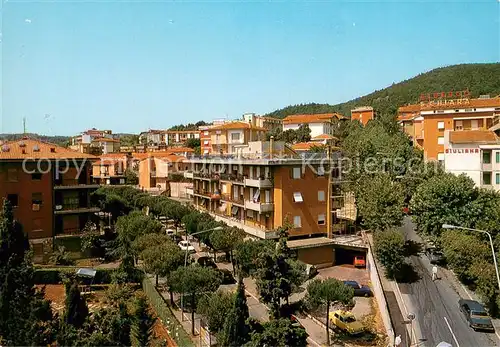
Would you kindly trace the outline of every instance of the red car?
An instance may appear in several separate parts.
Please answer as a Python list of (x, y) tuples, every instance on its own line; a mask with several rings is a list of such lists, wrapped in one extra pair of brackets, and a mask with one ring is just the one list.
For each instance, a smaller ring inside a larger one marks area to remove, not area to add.
[(365, 256), (354, 256), (354, 264), (353, 262), (354, 267), (359, 268), (365, 268), (366, 266)]

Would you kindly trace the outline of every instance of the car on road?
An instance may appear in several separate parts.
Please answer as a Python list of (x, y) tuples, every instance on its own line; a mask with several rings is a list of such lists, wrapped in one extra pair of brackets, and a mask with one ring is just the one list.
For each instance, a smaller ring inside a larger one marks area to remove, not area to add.
[(178, 245), (182, 251), (188, 251), (190, 253), (195, 253), (196, 251), (194, 247), (187, 241), (183, 240), (178, 243)]
[(219, 274), (220, 272), (221, 280), (222, 280), (221, 284), (226, 285), (231, 284), (235, 284), (236, 282), (236, 281), (231, 271), (227, 269), (218, 269)]
[(335, 326), (351, 335), (357, 335), (363, 333), (365, 329), (362, 323), (356, 320), (355, 316), (349, 311), (338, 310), (333, 312), (329, 313), (329, 319), (331, 323)]
[(202, 266), (205, 267), (209, 267), (215, 269), (217, 269), (217, 266), (211, 257), (205, 256), (201, 256), (203, 257), (198, 258), (197, 263)]
[(464, 299), (459, 299), (459, 305), (460, 309), (468, 322), (470, 327), (474, 330), (481, 330), (494, 332), (495, 330), (491, 319), (489, 315), (483, 306), (477, 301)]
[(425, 253), (429, 260), (431, 264), (436, 265), (442, 264), (445, 262), (445, 258), (443, 252), (438, 249), (434, 247), (427, 247), (425, 251)]
[(348, 281), (343, 281), (344, 284), (354, 289), (354, 295), (357, 296), (371, 297), (373, 294), (371, 290), (368, 286), (364, 285), (360, 285), (359, 283), (355, 281), (347, 280)]

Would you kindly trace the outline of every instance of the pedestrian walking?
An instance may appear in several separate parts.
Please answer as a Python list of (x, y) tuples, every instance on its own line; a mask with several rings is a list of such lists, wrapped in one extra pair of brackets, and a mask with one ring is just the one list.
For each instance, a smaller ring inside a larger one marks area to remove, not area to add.
[(432, 269), (432, 281), (435, 281), (437, 278), (438, 269), (436, 265), (434, 265)]

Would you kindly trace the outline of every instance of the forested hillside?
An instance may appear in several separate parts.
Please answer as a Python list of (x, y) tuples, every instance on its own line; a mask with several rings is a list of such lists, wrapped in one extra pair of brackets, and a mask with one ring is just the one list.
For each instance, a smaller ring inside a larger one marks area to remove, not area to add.
[(51, 143), (66, 147), (64, 146), (68, 146), (70, 137), (68, 136), (47, 136), (41, 135), (34, 133), (25, 133), (27, 134), (20, 133), (16, 133), (18, 134), (0, 134), (0, 140), (6, 141), (10, 141), (20, 139), (26, 136), (27, 137), (35, 139), (38, 139), (42, 141)]
[(282, 118), (292, 114), (304, 114), (336, 112), (350, 117), (350, 110), (358, 106), (373, 106), (378, 113), (394, 113), (399, 106), (417, 102), (420, 94), (445, 91), (456, 91), (469, 89), (473, 98), (483, 94), (488, 94), (495, 96), (500, 94), (500, 62), (490, 64), (466, 64), (456, 65), (435, 69), (389, 87), (341, 104), (334, 105), (313, 103), (309, 104), (300, 104), (286, 107), (267, 114), (267, 116)]

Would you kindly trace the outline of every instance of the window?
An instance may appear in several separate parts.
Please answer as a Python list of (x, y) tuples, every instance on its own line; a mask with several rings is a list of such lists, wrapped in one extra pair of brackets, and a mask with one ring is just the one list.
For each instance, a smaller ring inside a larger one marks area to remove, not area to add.
[(325, 175), (325, 171), (323, 166), (319, 166), (318, 168), (317, 175), (319, 176), (323, 176)]
[(500, 152), (496, 152), (496, 163), (500, 163)]
[(248, 210), (246, 211), (247, 219), (254, 219), (254, 211), (250, 210)]
[(500, 185), (500, 173), (496, 173), (496, 184), (499, 185)]
[(471, 128), (472, 130), (476, 130), (479, 129), (479, 122), (476, 118), (476, 120), (471, 120)]
[(491, 185), (491, 172), (483, 172), (483, 185)]
[(482, 155), (483, 160), (483, 164), (490, 164), (491, 162), (491, 152), (489, 151), (483, 151), (483, 157)]
[(438, 152), (438, 161), (444, 161), (444, 153), (440, 152), (439, 154)]
[(13, 207), (17, 207), (18, 205), (18, 195), (16, 194), (8, 194), (7, 196), (7, 200), (10, 202)]
[(42, 176), (42, 174), (40, 173), (32, 173), (32, 180), (41, 180)]
[(42, 203), (42, 193), (32, 193), (32, 204), (36, 204), (41, 205)]
[(438, 124), (438, 130), (443, 130), (445, 128), (445, 124), (444, 121), (439, 121)]
[(209, 135), (209, 131), (204, 131), (204, 136), (208, 136)]
[(300, 228), (301, 226), (301, 217), (299, 216), (294, 216), (294, 227), (296, 228)]
[(325, 214), (321, 214), (319, 215), (318, 216), (318, 225), (325, 225)]
[(209, 144), (209, 140), (204, 140), (204, 145), (208, 145)]
[(232, 133), (231, 136), (232, 141), (239, 141), (240, 139), (240, 133)]
[(7, 181), (10, 182), (17, 182), (18, 180), (18, 170), (16, 169), (8, 169), (7, 174)]
[(303, 198), (300, 192), (296, 192), (292, 194), (294, 195), (293, 196), (294, 202), (303, 202)]
[(455, 123), (455, 130), (463, 130), (463, 121), (459, 120), (458, 119)]
[(301, 177), (301, 168), (299, 167), (294, 167), (293, 170), (293, 179), (300, 179)]
[(318, 191), (318, 201), (325, 201), (325, 192), (323, 191)]
[(438, 139), (438, 145), (444, 145), (444, 138), (443, 136), (439, 136)]

